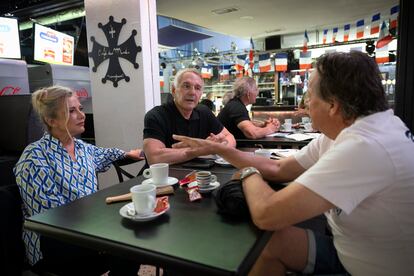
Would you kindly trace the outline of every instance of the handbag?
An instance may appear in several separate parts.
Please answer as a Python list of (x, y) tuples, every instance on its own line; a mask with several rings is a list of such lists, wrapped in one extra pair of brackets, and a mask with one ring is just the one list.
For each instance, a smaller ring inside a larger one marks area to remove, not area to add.
[(214, 193), (215, 199), (216, 204), (218, 208), (218, 213), (227, 217), (239, 219), (251, 219), (250, 213), (243, 190), (241, 180), (230, 180), (218, 188)]

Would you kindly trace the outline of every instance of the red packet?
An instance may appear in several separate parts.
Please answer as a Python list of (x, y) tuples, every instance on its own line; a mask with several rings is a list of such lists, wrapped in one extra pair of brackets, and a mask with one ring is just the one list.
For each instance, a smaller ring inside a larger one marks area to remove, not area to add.
[(168, 196), (164, 196), (162, 197), (157, 197), (156, 207), (155, 207), (154, 211), (157, 213), (159, 213), (165, 210), (169, 207), (169, 201)]
[(197, 200), (201, 200), (202, 198), (202, 197), (198, 190), (198, 189), (197, 185), (196, 187), (190, 188), (185, 191), (188, 193), (190, 202), (196, 201)]
[(185, 178), (181, 179), (179, 182), (180, 187), (187, 184), (192, 182), (196, 180), (196, 171), (192, 171), (191, 173), (187, 174)]

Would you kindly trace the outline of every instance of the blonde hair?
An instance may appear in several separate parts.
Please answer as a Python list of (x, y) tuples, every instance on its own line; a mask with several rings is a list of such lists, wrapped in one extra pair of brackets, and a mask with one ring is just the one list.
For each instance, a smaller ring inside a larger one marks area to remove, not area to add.
[(34, 109), (38, 115), (42, 120), (47, 127), (50, 132), (51, 128), (47, 122), (47, 119), (56, 119), (58, 115), (60, 109), (63, 108), (64, 110), (65, 121), (67, 122), (69, 118), (69, 113), (67, 103), (67, 99), (71, 97), (74, 93), (68, 88), (60, 86), (50, 86), (52, 87), (42, 88), (36, 91), (32, 95), (32, 104)]

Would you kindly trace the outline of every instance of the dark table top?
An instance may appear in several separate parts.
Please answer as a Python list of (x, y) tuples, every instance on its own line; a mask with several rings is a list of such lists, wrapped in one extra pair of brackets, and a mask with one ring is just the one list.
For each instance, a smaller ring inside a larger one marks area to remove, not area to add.
[(311, 140), (299, 141), (294, 141), (296, 140), (280, 137), (262, 137), (264, 138), (254, 139), (236, 139), (238, 149), (240, 147), (255, 147), (276, 148), (281, 147), (296, 148), (300, 148), (307, 145)]
[[(178, 271), (183, 274), (202, 275), (219, 275), (246, 274), (270, 237), (271, 233), (259, 230), (251, 221), (233, 221), (225, 218), (217, 213), (217, 208), (212, 195), (207, 195), (199, 202), (190, 202), (185, 191), (177, 187), (174, 194), (169, 197), (171, 207), (168, 212), (152, 221), (144, 222), (134, 222), (120, 216), (118, 210), (128, 202), (123, 202), (106, 205), (105, 197), (128, 193), (131, 186), (141, 183), (142, 176), (123, 183), (101, 190), (94, 194), (75, 201), (71, 203), (28, 218), (24, 224), (26, 228), (64, 241), (97, 249), (109, 250), (113, 254), (137, 260), (137, 263), (147, 263)], [(170, 168), (170, 176), (181, 179), (192, 170)], [(219, 182), (223, 184), (230, 179), (232, 173), (223, 173), (215, 172)]]
[[(198, 164), (205, 164), (204, 162), (197, 160), (193, 160), (191, 161), (179, 164), (170, 165), (170, 169), (171, 168), (178, 170), (195, 170), (200, 171), (207, 170), (212, 172), (213, 174), (218, 173), (228, 174), (232, 175), (233, 173), (237, 171), (237, 169), (233, 166), (231, 164), (227, 165), (221, 165), (214, 162), (214, 160), (208, 160), (214, 164), (211, 167), (207, 168), (203, 168), (197, 167), (197, 163)], [(195, 164), (196, 166), (194, 167), (183, 167), (184, 164)]]

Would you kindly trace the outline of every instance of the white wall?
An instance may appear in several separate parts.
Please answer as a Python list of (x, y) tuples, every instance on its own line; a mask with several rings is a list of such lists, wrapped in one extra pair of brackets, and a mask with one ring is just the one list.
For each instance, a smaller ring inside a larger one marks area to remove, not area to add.
[[(92, 101), (94, 118), (96, 145), (106, 147), (117, 147), (126, 150), (142, 146), (142, 133), (144, 124), (143, 120), (145, 113), (155, 105), (160, 104), (159, 74), (157, 29), (155, 0), (85, 0), (85, 5), (87, 28), (88, 51), (91, 52), (93, 44), (90, 39), (92, 35), (101, 45), (108, 45), (103, 30), (97, 27), (99, 23), (105, 25), (109, 20), (110, 15), (114, 17), (114, 21), (120, 22), (124, 17), (127, 21), (120, 33), (118, 44), (122, 43), (130, 37), (132, 30), (138, 31), (135, 37), (136, 44), (142, 46), (142, 52), (138, 53), (136, 60), (140, 66), (137, 70), (128, 60), (118, 59), (125, 74), (131, 77), (129, 83), (124, 80), (118, 82), (118, 87), (114, 87), (111, 81), (107, 81), (104, 85), (101, 80), (106, 74), (109, 62), (108, 60), (101, 63), (96, 72), (92, 72), (93, 60), (89, 58), (90, 64), (91, 88), (94, 96)], [(112, 173), (99, 174), (99, 183), (102, 188), (119, 182), (112, 168)]]

